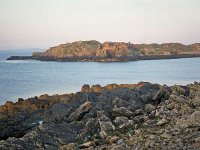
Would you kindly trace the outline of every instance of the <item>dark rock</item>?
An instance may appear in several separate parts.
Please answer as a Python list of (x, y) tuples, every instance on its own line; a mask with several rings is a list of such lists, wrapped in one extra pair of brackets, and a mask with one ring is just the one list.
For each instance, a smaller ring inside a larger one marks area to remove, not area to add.
[(186, 91), (183, 87), (176, 85), (172, 87), (172, 94), (177, 95), (185, 95), (186, 93)]
[(162, 98), (165, 99), (169, 99), (170, 93), (168, 90), (163, 87), (161, 87), (161, 89), (156, 93), (152, 99), (155, 101), (160, 102), (161, 102)]
[(97, 113), (98, 119), (98, 120), (101, 132), (102, 131), (110, 131), (115, 130), (115, 127), (111, 121), (111, 119), (105, 115), (105, 113), (101, 111), (97, 112), (98, 114)]
[(45, 116), (45, 121), (48, 122), (61, 123), (67, 115), (68, 117), (71, 110), (73, 108), (71, 107), (70, 106), (63, 103), (59, 103), (54, 105), (53, 106), (44, 112), (46, 117)]
[(133, 120), (130, 120), (126, 117), (116, 117), (113, 121), (116, 127), (120, 129), (123, 129), (134, 128), (135, 124), (134, 124)]
[(86, 86), (82, 91), (74, 94), (54, 95), (52, 96), (46, 95), (30, 98), (26, 100), (19, 99), (19, 101), (15, 103), (9, 101), (4, 105), (0, 106), (0, 149), (77, 149), (83, 148), (88, 149), (162, 149), (166, 147), (169, 149), (199, 149), (200, 125), (200, 115), (199, 111), (200, 107), (200, 84), (196, 83), (185, 86), (174, 86), (170, 87), (161, 85), (141, 82), (140, 84), (126, 84), (118, 85), (114, 84), (103, 87), (99, 86), (93, 87), (93, 91)]

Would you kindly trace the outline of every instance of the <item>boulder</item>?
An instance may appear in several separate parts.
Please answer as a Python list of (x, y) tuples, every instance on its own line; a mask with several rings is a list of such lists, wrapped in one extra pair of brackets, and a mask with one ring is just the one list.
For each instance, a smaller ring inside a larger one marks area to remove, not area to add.
[(62, 150), (73, 150), (77, 148), (77, 145), (74, 143), (68, 143), (70, 144), (60, 146), (59, 149)]
[(101, 132), (102, 131), (106, 131), (104, 132), (115, 130), (115, 127), (111, 121), (111, 119), (105, 115), (105, 113), (101, 111), (98, 111), (97, 114), (99, 124)]
[(155, 111), (156, 107), (154, 105), (150, 104), (146, 104), (145, 106), (145, 110), (147, 113), (151, 113), (151, 112)]
[(121, 107), (119, 108), (115, 105), (113, 109), (112, 108), (112, 112), (111, 112), (113, 117), (123, 116), (128, 117), (134, 116), (133, 115), (134, 113), (126, 108), (125, 107)]
[(116, 117), (113, 121), (115, 126), (118, 127), (128, 122), (129, 119), (126, 117), (120, 116), (122, 117)]
[(88, 101), (85, 102), (85, 103), (81, 105), (78, 109), (75, 110), (77, 111), (72, 112), (69, 116), (69, 118), (68, 116), (69, 121), (73, 122), (71, 121), (77, 121), (82, 119), (85, 114), (89, 112), (92, 107), (92, 103)]
[(82, 86), (81, 92), (86, 93), (90, 92), (91, 90), (90, 91), (90, 86), (87, 84), (86, 84)]
[(162, 126), (168, 123), (168, 120), (164, 119), (161, 119), (161, 120), (157, 122), (158, 127), (159, 126)]
[(182, 87), (177, 85), (174, 85), (172, 88), (172, 94), (177, 95), (185, 95), (186, 94), (186, 90)]
[(43, 119), (47, 122), (61, 123), (64, 119), (67, 115), (68, 116), (72, 108), (72, 107), (69, 106), (63, 103), (59, 103), (54, 105), (43, 113), (45, 113), (45, 118)]
[(97, 93), (101, 92), (103, 88), (99, 85), (94, 85), (91, 87), (91, 91)]
[(79, 135), (82, 140), (85, 141), (86, 141), (96, 134), (98, 132), (99, 126), (98, 122), (96, 118), (94, 119), (95, 118), (90, 118), (85, 124), (83, 129), (81, 131)]
[(113, 121), (116, 127), (120, 129), (123, 129), (134, 128), (135, 125), (133, 120), (130, 120), (126, 117), (116, 117)]
[(165, 87), (160, 87), (162, 88), (158, 91), (157, 92), (153, 97), (152, 99), (155, 101), (159, 102), (163, 99), (166, 100), (164, 99), (169, 99), (170, 93)]
[(111, 145), (112, 144), (118, 141), (119, 139), (119, 137), (115, 135), (116, 136), (111, 137), (108, 141)]

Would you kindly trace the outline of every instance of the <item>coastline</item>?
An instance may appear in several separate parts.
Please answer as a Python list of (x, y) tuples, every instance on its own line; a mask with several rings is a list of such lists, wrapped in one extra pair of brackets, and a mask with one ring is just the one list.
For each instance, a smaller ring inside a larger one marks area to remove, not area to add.
[(38, 97), (29, 98), (26, 100), (20, 99), (15, 103), (6, 101), (5, 105), (0, 106), (0, 148), (5, 149), (9, 147), (15, 149), (19, 147), (22, 149), (36, 149), (40, 148), (53, 149), (85, 149), (104, 148), (108, 149), (117, 148), (148, 148), (157, 149), (166, 147), (177, 148), (196, 149), (199, 145), (199, 135), (200, 103), (199, 95), (200, 91), (200, 83), (189, 84), (185, 86), (177, 85), (172, 86), (153, 84), (146, 82), (141, 82), (137, 84), (112, 84), (102, 87), (99, 85), (94, 85), (91, 87), (88, 85), (84, 85), (81, 91), (76, 93), (59, 95), (42, 95)]
[(187, 58), (191, 58), (200, 57), (200, 54), (181, 54), (177, 55), (154, 55), (138, 56), (130, 57), (112, 58), (102, 58), (84, 57), (70, 57), (60, 58), (46, 57), (28, 56), (12, 56), (6, 59), (9, 60), (33, 60), (46, 61), (50, 61), (67, 62), (127, 62), (131, 61), (146, 60), (153, 60), (168, 59), (172, 59)]

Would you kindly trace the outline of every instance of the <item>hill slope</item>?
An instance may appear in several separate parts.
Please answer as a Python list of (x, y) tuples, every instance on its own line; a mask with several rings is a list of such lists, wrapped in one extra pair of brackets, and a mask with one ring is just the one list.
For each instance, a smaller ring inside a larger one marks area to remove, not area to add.
[(200, 57), (200, 43), (196, 43), (191, 45), (185, 45), (178, 43), (151, 44), (136, 44), (121, 42), (107, 42), (101, 43), (92, 39), (91, 41), (78, 41), (70, 43), (63, 44), (53, 47), (49, 48), (46, 52), (34, 52), (31, 57), (12, 57), (8, 59), (34, 59), (45, 60), (68, 61), (128, 61), (140, 59), (160, 59), (164, 58), (195, 57)]

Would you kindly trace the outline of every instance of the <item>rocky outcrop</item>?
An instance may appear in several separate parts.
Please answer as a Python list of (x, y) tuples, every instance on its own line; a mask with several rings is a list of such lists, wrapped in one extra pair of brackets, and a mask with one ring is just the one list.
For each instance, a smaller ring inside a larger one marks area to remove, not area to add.
[(31, 59), (47, 61), (88, 61), (109, 62), (128, 61), (148, 59), (162, 59), (179, 58), (196, 57), (200, 57), (200, 43), (196, 43), (191, 45), (185, 45), (178, 43), (151, 44), (136, 44), (121, 42), (107, 42), (101, 43), (92, 39), (91, 41), (77, 41), (71, 43), (61, 44), (57, 46), (49, 48), (46, 52), (35, 52), (30, 56), (13, 56), (7, 59), (10, 60), (18, 60)]
[(68, 118), (70, 122), (74, 121), (78, 121), (82, 119), (85, 114), (90, 110), (92, 106), (91, 102), (88, 101), (86, 102), (79, 107), (75, 112), (71, 113), (69, 117)]
[(199, 149), (200, 145), (200, 130), (200, 83), (196, 83), (185, 86), (180, 86), (176, 85), (170, 87), (165, 85), (163, 86), (144, 82), (136, 84), (121, 84), (123, 85), (111, 84), (103, 87), (99, 85), (95, 86), (84, 85), (81, 92), (73, 94), (55, 95), (51, 96), (47, 95), (43, 95), (39, 97), (30, 98), (26, 100), (20, 99), (15, 103), (6, 101), (5, 105), (0, 106), (0, 149), (63, 149), (61, 150), (70, 149)]

